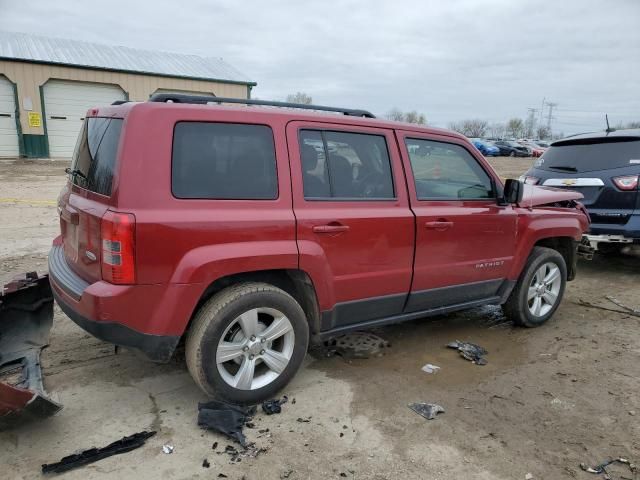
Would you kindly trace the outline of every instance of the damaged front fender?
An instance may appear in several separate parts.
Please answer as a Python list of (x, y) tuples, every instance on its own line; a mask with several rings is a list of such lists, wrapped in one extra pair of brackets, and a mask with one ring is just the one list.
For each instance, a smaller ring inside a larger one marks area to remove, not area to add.
[(40, 365), (40, 352), (48, 344), (53, 318), (53, 299), (47, 275), (38, 276), (34, 271), (7, 284), (0, 294), (0, 431), (32, 419), (41, 419), (57, 413), (63, 406), (50, 399), (44, 390)]

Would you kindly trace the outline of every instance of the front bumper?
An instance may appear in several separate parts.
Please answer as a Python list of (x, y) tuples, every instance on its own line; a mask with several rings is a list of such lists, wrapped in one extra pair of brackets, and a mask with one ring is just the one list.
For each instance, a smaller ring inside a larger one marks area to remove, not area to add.
[[(79, 326), (99, 339), (113, 344), (138, 350), (151, 360), (157, 362), (165, 362), (169, 361), (180, 339), (188, 318), (181, 322), (175, 317), (170, 317), (175, 313), (176, 293), (169, 287), (158, 285), (114, 285), (101, 281), (89, 284), (77, 275), (68, 265), (64, 257), (62, 246), (53, 245), (49, 255), (49, 279), (54, 299), (66, 315)], [(178, 329), (180, 332), (171, 332), (170, 329)]]

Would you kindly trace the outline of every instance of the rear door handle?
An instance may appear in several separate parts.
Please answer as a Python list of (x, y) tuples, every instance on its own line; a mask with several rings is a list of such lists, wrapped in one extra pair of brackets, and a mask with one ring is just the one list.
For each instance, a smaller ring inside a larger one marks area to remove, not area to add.
[(349, 226), (340, 224), (329, 224), (327, 225), (317, 225), (312, 227), (312, 231), (315, 233), (324, 234), (328, 234), (345, 232), (349, 230)]
[(425, 224), (425, 228), (430, 229), (441, 231), (447, 230), (453, 226), (453, 222), (449, 221), (439, 220), (438, 221), (434, 221), (426, 222)]

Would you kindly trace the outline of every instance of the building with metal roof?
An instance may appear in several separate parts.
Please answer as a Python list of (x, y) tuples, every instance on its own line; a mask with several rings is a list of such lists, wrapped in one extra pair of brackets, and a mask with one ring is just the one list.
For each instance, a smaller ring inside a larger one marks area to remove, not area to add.
[(39, 157), (70, 158), (87, 109), (92, 107), (111, 103), (117, 100), (144, 101), (157, 92), (176, 92), (239, 98), (249, 98), (254, 81), (220, 58), (145, 50), (65, 39), (43, 37), (29, 34), (0, 31), (0, 157)]

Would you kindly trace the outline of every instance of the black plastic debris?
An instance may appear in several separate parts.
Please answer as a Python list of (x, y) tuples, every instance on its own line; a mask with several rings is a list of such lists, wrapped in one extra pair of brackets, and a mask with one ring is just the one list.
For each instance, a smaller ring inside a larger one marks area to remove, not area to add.
[(57, 473), (61, 473), (98, 461), (107, 457), (124, 453), (134, 450), (144, 445), (147, 439), (155, 435), (155, 431), (144, 431), (125, 437), (102, 448), (93, 448), (74, 454), (62, 458), (59, 462), (50, 464), (42, 464), (42, 474)]
[(282, 412), (282, 408), (280, 407), (288, 401), (288, 398), (285, 394), (282, 399), (276, 399), (268, 400), (262, 403), (262, 409), (266, 415), (278, 414)]
[(255, 414), (256, 410), (255, 406), (249, 407), (244, 407), (214, 400), (207, 402), (198, 404), (198, 425), (203, 428), (220, 432), (240, 443), (243, 447), (246, 446), (246, 439), (242, 431), (244, 424)]
[(205, 458), (203, 461), (202, 466), (204, 468), (210, 468), (210, 464), (208, 460), (208, 459)]
[(445, 409), (441, 406), (437, 404), (431, 404), (420, 402), (418, 403), (413, 403), (408, 405), (409, 408), (420, 415), (429, 420), (434, 419), (438, 413), (444, 413)]
[(619, 458), (610, 459), (598, 465), (591, 467), (584, 463), (580, 463), (580, 468), (584, 471), (589, 473), (598, 474), (602, 474), (604, 479), (610, 479), (611, 477), (609, 473), (607, 472), (606, 467), (617, 463), (627, 465), (634, 478), (636, 478), (636, 474), (638, 470), (636, 465), (632, 463), (627, 459), (621, 457), (617, 457)]
[(472, 343), (462, 342), (457, 340), (446, 345), (449, 348), (457, 349), (462, 357), (478, 365), (487, 365), (487, 360), (483, 357), (489, 353), (483, 348), (478, 345)]

